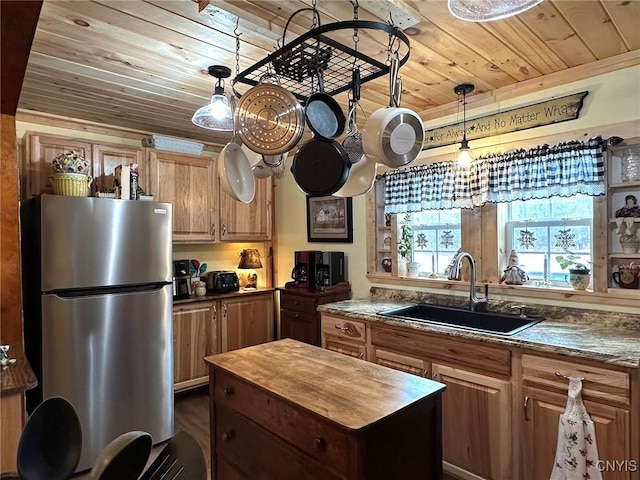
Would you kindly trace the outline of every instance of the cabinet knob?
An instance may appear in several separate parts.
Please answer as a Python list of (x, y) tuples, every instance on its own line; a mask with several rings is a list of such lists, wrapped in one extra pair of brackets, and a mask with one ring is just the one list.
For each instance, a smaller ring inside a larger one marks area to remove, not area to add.
[(234, 437), (234, 433), (231, 429), (231, 431), (225, 432), (222, 435), (222, 440), (226, 442), (232, 440)]
[(216, 237), (215, 236), (215, 225), (213, 222), (211, 225), (211, 231), (210, 229), (211, 235), (212, 236)]
[(226, 224), (222, 224), (221, 227), (222, 231), (221, 233), (223, 236), (226, 235)]
[(529, 396), (525, 396), (524, 400), (523, 409), (524, 413), (524, 417), (525, 421), (530, 421), (529, 408), (528, 409), (529, 399), (530, 398)]
[(327, 445), (326, 440), (322, 437), (315, 437), (315, 444), (316, 448), (322, 451), (325, 451), (327, 447)]
[(235, 394), (234, 388), (232, 387), (226, 387), (222, 389), (225, 396), (231, 396)]
[(297, 312), (294, 316), (295, 318), (299, 318), (301, 315), (298, 313)]

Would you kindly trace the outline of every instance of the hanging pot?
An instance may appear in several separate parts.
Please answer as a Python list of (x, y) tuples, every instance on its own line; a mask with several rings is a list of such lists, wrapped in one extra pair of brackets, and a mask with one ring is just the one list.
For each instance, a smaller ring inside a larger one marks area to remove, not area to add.
[(241, 146), (231, 140), (221, 151), (217, 159), (217, 165), (221, 188), (233, 198), (243, 203), (249, 203), (254, 199), (256, 186), (251, 164), (242, 150)]
[(318, 81), (319, 91), (313, 94), (308, 98), (305, 109), (305, 115), (307, 124), (314, 133), (322, 138), (335, 139), (344, 132), (346, 120), (345, 116), (338, 102), (330, 95), (324, 92), (324, 79), (322, 70), (318, 68)]
[(344, 148), (337, 141), (320, 137), (316, 137), (301, 146), (296, 153), (291, 167), (291, 171), (300, 189), (309, 196), (329, 196), (339, 190), (347, 180), (351, 165), (348, 154)]
[(424, 126), (420, 117), (410, 109), (400, 108), (401, 83), (397, 77), (398, 71), (398, 59), (397, 54), (392, 58), (390, 70), (390, 103), (389, 107), (378, 109), (369, 117), (362, 130), (364, 151), (368, 158), (373, 156), (375, 160), (392, 168), (402, 167), (412, 162), (419, 156), (424, 140)]
[(261, 77), (259, 84), (249, 89), (240, 99), (236, 106), (234, 116), (236, 130), (243, 143), (253, 151), (265, 155), (277, 155), (288, 151), (294, 148), (300, 140), (304, 131), (304, 110), (294, 95), (279, 85), (268, 83), (263, 83), (266, 78), (274, 76), (270, 74), (266, 74)]
[(365, 194), (372, 188), (375, 181), (377, 163), (365, 155), (363, 155), (361, 160), (357, 163), (352, 165), (350, 169), (348, 178), (344, 185), (332, 195), (338, 197), (352, 197)]

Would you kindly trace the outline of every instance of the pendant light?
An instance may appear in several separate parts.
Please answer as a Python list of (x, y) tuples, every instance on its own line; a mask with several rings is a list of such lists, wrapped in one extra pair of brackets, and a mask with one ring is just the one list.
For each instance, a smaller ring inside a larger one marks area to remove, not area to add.
[(466, 135), (466, 95), (474, 90), (474, 85), (469, 83), (458, 84), (454, 89), (454, 92), (458, 95), (463, 95), (463, 138), (461, 142), (460, 147), (456, 155), (456, 161), (459, 166), (463, 168), (467, 168), (470, 166), (473, 154), (469, 147)]
[(544, 0), (448, 0), (448, 9), (452, 15), (464, 21), (477, 22), (485, 22), (503, 19), (519, 14), (541, 3)]
[(215, 65), (208, 67), (208, 74), (218, 79), (217, 80), (214, 91), (210, 103), (198, 109), (194, 114), (191, 121), (196, 125), (200, 127), (218, 131), (233, 131), (233, 112), (229, 100), (224, 92), (224, 83), (223, 79), (231, 76), (231, 69), (225, 66)]

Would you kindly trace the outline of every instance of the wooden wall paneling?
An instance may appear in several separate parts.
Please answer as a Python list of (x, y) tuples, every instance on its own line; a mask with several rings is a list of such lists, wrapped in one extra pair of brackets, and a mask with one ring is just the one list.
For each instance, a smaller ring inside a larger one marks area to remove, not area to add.
[(501, 276), (500, 264), (499, 247), (500, 239), (499, 235), (502, 230), (501, 225), (498, 221), (498, 213), (499, 205), (494, 203), (489, 203), (482, 206), (481, 225), (481, 242), (482, 247), (481, 268), (477, 273), (477, 281), (481, 283), (498, 284)]
[(378, 246), (376, 241), (377, 235), (378, 224), (376, 220), (377, 213), (376, 202), (376, 194), (377, 186), (375, 182), (373, 187), (366, 195), (366, 236), (367, 266), (366, 270), (368, 274), (374, 274), (380, 269), (377, 264), (378, 260), (377, 250)]
[(0, 191), (0, 216), (1, 220), (0, 237), (1, 259), (0, 282), (0, 341), (4, 344), (8, 344), (17, 351), (23, 351), (22, 312), (20, 242), (19, 221), (19, 193), (17, 157), (17, 147), (15, 133), (15, 117), (8, 115), (2, 114), (0, 127), (1, 133), (1, 157), (2, 187)]
[(609, 232), (607, 199), (608, 195), (604, 196), (593, 197), (593, 232), (592, 236), (593, 240), (593, 264), (591, 265), (592, 275), (592, 290), (598, 292), (607, 292), (610, 273), (608, 258), (608, 242)]

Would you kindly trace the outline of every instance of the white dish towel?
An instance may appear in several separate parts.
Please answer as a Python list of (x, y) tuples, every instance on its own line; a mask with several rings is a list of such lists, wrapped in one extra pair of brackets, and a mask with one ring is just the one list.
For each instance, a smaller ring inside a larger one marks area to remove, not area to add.
[(559, 419), (559, 425), (557, 447), (554, 467), (551, 474), (550, 480), (602, 480), (602, 474), (597, 468), (599, 457), (597, 449), (594, 425), (583, 403), (581, 395), (582, 387), (582, 382), (581, 378), (569, 377), (568, 399), (566, 409)]

